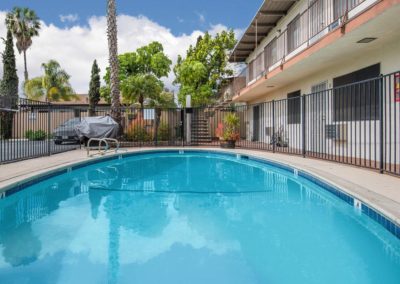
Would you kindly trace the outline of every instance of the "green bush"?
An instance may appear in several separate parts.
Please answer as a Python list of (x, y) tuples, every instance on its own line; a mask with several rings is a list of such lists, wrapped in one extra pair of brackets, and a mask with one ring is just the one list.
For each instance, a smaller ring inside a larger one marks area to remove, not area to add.
[(240, 120), (238, 116), (234, 113), (232, 112), (233, 113), (229, 113), (224, 117), (223, 130), (223, 140), (227, 141), (231, 140), (235, 141), (239, 140), (239, 135), (238, 128), (240, 125)]
[(135, 124), (137, 125), (132, 125), (128, 130), (126, 134), (127, 138), (129, 141), (138, 142), (148, 142), (152, 140), (151, 136), (145, 128), (144, 126)]
[(29, 140), (35, 141), (39, 141), (44, 140), (47, 138), (47, 133), (45, 131), (41, 130), (35, 130), (37, 131), (31, 130), (27, 130), (25, 133), (25, 138)]
[(164, 123), (161, 123), (158, 128), (157, 139), (159, 141), (168, 141), (170, 138), (170, 130), (168, 125)]

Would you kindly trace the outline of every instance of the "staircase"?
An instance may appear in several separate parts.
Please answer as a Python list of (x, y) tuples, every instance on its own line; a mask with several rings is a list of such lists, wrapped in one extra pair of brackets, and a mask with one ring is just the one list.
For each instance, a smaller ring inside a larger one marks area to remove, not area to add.
[(209, 129), (209, 120), (205, 118), (203, 113), (198, 113), (193, 116), (192, 120), (192, 124), (191, 128), (192, 128), (191, 138), (193, 143), (210, 143), (213, 141), (212, 140)]

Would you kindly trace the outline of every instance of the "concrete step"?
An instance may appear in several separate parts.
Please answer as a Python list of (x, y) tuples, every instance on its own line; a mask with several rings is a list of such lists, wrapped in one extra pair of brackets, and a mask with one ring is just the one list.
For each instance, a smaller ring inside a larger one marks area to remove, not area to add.
[(197, 142), (208, 143), (212, 142), (212, 139), (192, 139), (193, 142)]

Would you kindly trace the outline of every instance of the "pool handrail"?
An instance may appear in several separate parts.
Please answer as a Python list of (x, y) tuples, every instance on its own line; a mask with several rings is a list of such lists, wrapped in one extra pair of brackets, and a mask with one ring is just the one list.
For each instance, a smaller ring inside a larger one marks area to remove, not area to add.
[[(109, 142), (115, 143), (116, 144), (115, 153), (117, 153), (120, 148), (120, 143), (117, 139), (111, 138), (90, 138), (87, 143), (86, 147), (87, 153), (87, 157), (92, 157), (95, 155), (105, 155), (108, 151), (110, 149)], [(97, 148), (98, 150), (98, 152), (94, 154), (90, 155), (90, 150), (93, 148)], [(99, 142), (97, 146), (90, 147), (90, 144), (92, 141), (97, 142), (95, 141)], [(105, 145), (105, 149), (103, 151), (102, 148), (102, 143), (106, 144)]]

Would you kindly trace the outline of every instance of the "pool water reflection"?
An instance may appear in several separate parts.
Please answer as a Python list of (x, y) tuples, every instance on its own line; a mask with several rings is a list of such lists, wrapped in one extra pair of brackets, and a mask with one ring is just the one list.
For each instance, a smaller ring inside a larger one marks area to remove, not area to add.
[(0, 283), (400, 283), (400, 241), (370, 219), (339, 199), (310, 182), (285, 171), (259, 162), (242, 160), (218, 154), (186, 153), (182, 155), (173, 153), (153, 153), (95, 164), (43, 181), (0, 201)]

